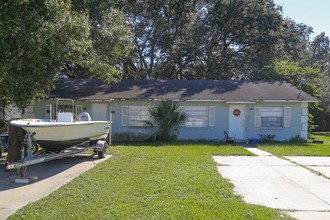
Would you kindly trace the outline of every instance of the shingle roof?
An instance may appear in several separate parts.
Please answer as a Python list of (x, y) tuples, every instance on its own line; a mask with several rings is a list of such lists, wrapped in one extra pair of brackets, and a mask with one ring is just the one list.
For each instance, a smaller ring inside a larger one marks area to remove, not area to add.
[(242, 81), (220, 80), (123, 80), (116, 84), (108, 84), (96, 79), (65, 79), (56, 81), (56, 87), (49, 95), (50, 98), (69, 98), (85, 100), (98, 100), (121, 99), (133, 99), (140, 100), (153, 99), (188, 100), (213, 100), (229, 102), (247, 102), (279, 100), (294, 101), (308, 101), (313, 102), (317, 101), (314, 97), (302, 91), (299, 96), (300, 90), (288, 83), (277, 81)]

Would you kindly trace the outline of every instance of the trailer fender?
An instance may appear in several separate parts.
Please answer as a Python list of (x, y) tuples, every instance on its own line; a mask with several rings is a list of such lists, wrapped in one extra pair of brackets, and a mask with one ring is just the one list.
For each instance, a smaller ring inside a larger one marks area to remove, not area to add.
[(99, 142), (98, 140), (94, 149), (98, 151), (97, 152), (99, 159), (105, 158), (106, 156), (106, 152), (108, 145), (106, 141), (99, 140)]

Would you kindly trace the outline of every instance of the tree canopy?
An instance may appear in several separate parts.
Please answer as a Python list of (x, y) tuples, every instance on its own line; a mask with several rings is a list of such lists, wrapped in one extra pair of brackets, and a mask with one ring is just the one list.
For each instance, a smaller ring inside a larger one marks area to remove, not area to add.
[[(320, 99), (319, 105), (311, 108), (317, 123), (322, 124), (328, 124), (326, 129), (330, 129), (330, 125), (323, 116), (329, 111), (327, 94), (329, 82), (329, 39), (323, 32), (311, 39), (313, 28), (303, 23), (296, 23), (293, 19), (283, 17), (281, 7), (276, 5), (273, 0), (245, 0), (177, 1), (173, 0), (167, 1), (145, 0), (143, 1), (118, 1), (115, 6), (124, 12), (134, 34), (134, 49), (128, 57), (123, 62), (124, 78), (184, 79), (216, 79), (283, 80), (298, 86), (300, 77), (306, 77), (307, 83), (302, 89)], [(324, 109), (323, 113), (319, 109)]]
[(130, 31), (122, 14), (114, 9), (101, 12), (103, 18), (93, 23), (87, 9), (76, 10), (70, 1), (52, 0), (3, 0), (0, 6), (0, 80), (2, 101), (14, 103), (18, 106), (24, 107), (35, 97), (42, 94), (52, 87), (54, 79), (59, 72), (63, 70), (65, 66), (80, 66), (92, 77), (97, 77), (108, 81), (115, 80), (120, 71), (117, 66), (119, 59), (127, 54), (130, 49)]
[(82, 78), (99, 78), (107, 82), (120, 80), (122, 78), (149, 79), (209, 79), (286, 80), (297, 86), (299, 76), (305, 76), (308, 82), (303, 89), (320, 99), (319, 109), (313, 112), (317, 123), (322, 125), (320, 129), (330, 129), (329, 86), (330, 68), (329, 64), (330, 42), (325, 33), (320, 33), (312, 39), (313, 28), (303, 23), (296, 23), (293, 19), (283, 17), (281, 7), (276, 5), (273, 0), (170, 0), (166, 1), (150, 0), (129, 1), (125, 0), (68, 0), (3, 0), (0, 6), (0, 79), (2, 103), (12, 103), (24, 107), (34, 98), (52, 88), (53, 81), (58, 73), (66, 73), (69, 77)]
[(260, 73), (263, 66), (271, 62), (274, 56), (273, 49), (278, 41), (282, 20), (279, 8), (270, 0), (259, 0), (247, 1), (243, 0), (227, 1), (190, 1), (186, 0), (180, 1), (160, 1), (148, 0), (129, 4), (125, 4), (121, 6), (129, 21), (135, 34), (134, 44), (135, 48), (131, 55), (126, 61), (125, 65), (126, 69), (125, 76), (131, 78), (142, 78), (146, 77), (155, 78), (180, 79), (230, 79), (251, 78)]

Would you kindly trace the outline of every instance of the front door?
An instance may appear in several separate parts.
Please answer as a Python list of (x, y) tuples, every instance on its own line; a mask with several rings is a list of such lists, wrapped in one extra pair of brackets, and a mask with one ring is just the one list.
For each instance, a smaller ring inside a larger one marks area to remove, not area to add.
[(239, 139), (244, 140), (245, 138), (245, 121), (246, 121), (245, 117), (246, 113), (246, 109), (245, 105), (229, 105), (229, 136), (234, 137), (236, 138), (234, 139)]
[(108, 107), (108, 103), (92, 103), (91, 110), (91, 117), (93, 121), (104, 121), (109, 120)]

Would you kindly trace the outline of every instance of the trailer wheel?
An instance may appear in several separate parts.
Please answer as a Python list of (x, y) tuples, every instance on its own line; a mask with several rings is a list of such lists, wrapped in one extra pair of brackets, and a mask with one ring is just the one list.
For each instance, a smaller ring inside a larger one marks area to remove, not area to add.
[(101, 159), (106, 157), (106, 152), (108, 145), (106, 141), (97, 141), (97, 144), (96, 145), (102, 148), (101, 149), (101, 150), (97, 152), (98, 154), (98, 158)]

